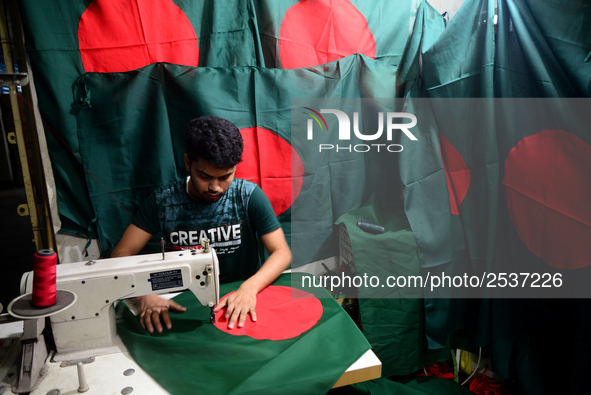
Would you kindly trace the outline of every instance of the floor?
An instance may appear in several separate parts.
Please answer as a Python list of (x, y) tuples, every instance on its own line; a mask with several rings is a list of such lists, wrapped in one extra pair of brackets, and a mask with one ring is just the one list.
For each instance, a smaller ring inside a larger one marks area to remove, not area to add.
[(26, 196), (24, 188), (0, 189), (0, 192), (0, 268), (1, 272), (0, 298), (0, 302), (3, 306), (3, 312), (6, 312), (6, 308), (11, 300), (20, 295), (20, 280), (23, 273), (32, 270), (33, 266), (33, 256), (36, 250), (33, 238), (32, 225), (28, 216), (21, 217), (17, 212), (17, 206), (26, 202)]

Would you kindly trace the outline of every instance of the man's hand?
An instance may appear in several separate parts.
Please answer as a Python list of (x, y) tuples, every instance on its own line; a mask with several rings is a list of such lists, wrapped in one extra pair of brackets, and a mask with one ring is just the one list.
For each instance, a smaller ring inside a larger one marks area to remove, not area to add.
[(155, 294), (151, 295), (141, 296), (134, 298), (138, 307), (138, 312), (141, 324), (149, 333), (153, 333), (154, 327), (158, 333), (162, 333), (163, 329), (161, 320), (163, 321), (166, 328), (170, 330), (172, 326), (169, 314), (169, 310), (178, 312), (182, 312), (186, 311), (186, 308), (171, 300), (164, 299)]
[(225, 317), (229, 320), (227, 328), (232, 329), (236, 323), (239, 328), (243, 327), (246, 320), (247, 314), (250, 314), (253, 322), (257, 320), (255, 308), (257, 291), (244, 283), (239, 288), (239, 289), (224, 299), (214, 307), (214, 314), (226, 307), (226, 312)]
[(226, 319), (229, 319), (228, 325), (228, 329), (234, 328), (236, 321), (239, 328), (243, 327), (249, 313), (253, 322), (257, 320), (255, 308), (256, 306), (256, 295), (275, 280), (289, 265), (291, 261), (291, 252), (287, 243), (282, 229), (279, 228), (260, 237), (263, 244), (269, 253), (269, 256), (258, 272), (242, 283), (238, 290), (224, 299), (214, 307), (214, 314), (226, 307)]

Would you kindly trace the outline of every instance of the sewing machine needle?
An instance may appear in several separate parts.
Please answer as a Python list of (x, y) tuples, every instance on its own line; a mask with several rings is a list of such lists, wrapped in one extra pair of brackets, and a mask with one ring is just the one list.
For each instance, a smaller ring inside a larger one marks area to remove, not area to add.
[(212, 310), (215, 308), (211, 307), (210, 323), (214, 324), (216, 322), (215, 315), (214, 311)]

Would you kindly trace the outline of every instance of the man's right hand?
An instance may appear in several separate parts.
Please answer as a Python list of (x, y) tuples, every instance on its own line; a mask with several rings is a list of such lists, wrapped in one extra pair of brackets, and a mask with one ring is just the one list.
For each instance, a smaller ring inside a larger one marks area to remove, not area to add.
[(169, 310), (177, 312), (182, 312), (186, 311), (186, 308), (171, 300), (164, 299), (155, 294), (151, 295), (141, 296), (134, 298), (137, 305), (141, 324), (149, 333), (153, 333), (154, 327), (158, 333), (162, 333), (163, 329), (162, 323), (170, 330), (172, 326), (169, 314)]

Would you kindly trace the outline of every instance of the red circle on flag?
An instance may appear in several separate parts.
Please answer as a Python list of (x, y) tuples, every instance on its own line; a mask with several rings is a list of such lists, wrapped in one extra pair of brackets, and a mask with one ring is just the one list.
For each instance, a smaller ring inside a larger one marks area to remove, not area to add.
[(375, 39), (369, 27), (366, 19), (349, 0), (312, 0), (308, 1), (300, 1), (288, 9), (281, 25), (279, 37), (279, 53), (283, 69), (290, 69), (310, 67), (331, 62), (356, 53), (362, 54), (375, 59), (376, 53)]
[(78, 31), (79, 48), (85, 72), (122, 72), (137, 69), (156, 62), (166, 62), (188, 66), (198, 66), (199, 50), (195, 31), (189, 19), (179, 7), (171, 0), (138, 0), (127, 2), (104, 0), (94, 0), (85, 11), (80, 20)]
[(451, 213), (455, 215), (460, 215), (459, 207), (466, 195), (470, 184), (470, 171), (462, 156), (440, 132), (440, 153), (441, 155), (447, 182)]
[(565, 131), (552, 129), (542, 131), (524, 138), (510, 151), (505, 164), (504, 184), (510, 217), (521, 239), (532, 252), (554, 268), (577, 269), (591, 265), (591, 185), (591, 178), (589, 174), (591, 167), (591, 146), (580, 138)]
[[(295, 337), (312, 328), (322, 316), (323, 310), (322, 304), (313, 294), (294, 288), (283, 286), (269, 286), (257, 295), (256, 313), (257, 321), (253, 322), (248, 314), (244, 326), (240, 328), (236, 326), (232, 329), (227, 329), (228, 321), (225, 317), (225, 309), (217, 312), (215, 326), (219, 329), (227, 333), (238, 336), (247, 336), (261, 340), (283, 340)], [(225, 298), (233, 293), (229, 293)]]
[(241, 129), (244, 145), (242, 162), (238, 164), (235, 175), (239, 178), (248, 180), (258, 184), (268, 197), (274, 209), (275, 214), (278, 215), (286, 211), (299, 194), (302, 189), (304, 169), (301, 159), (297, 153), (286, 140), (269, 130), (261, 127), (254, 127)]

